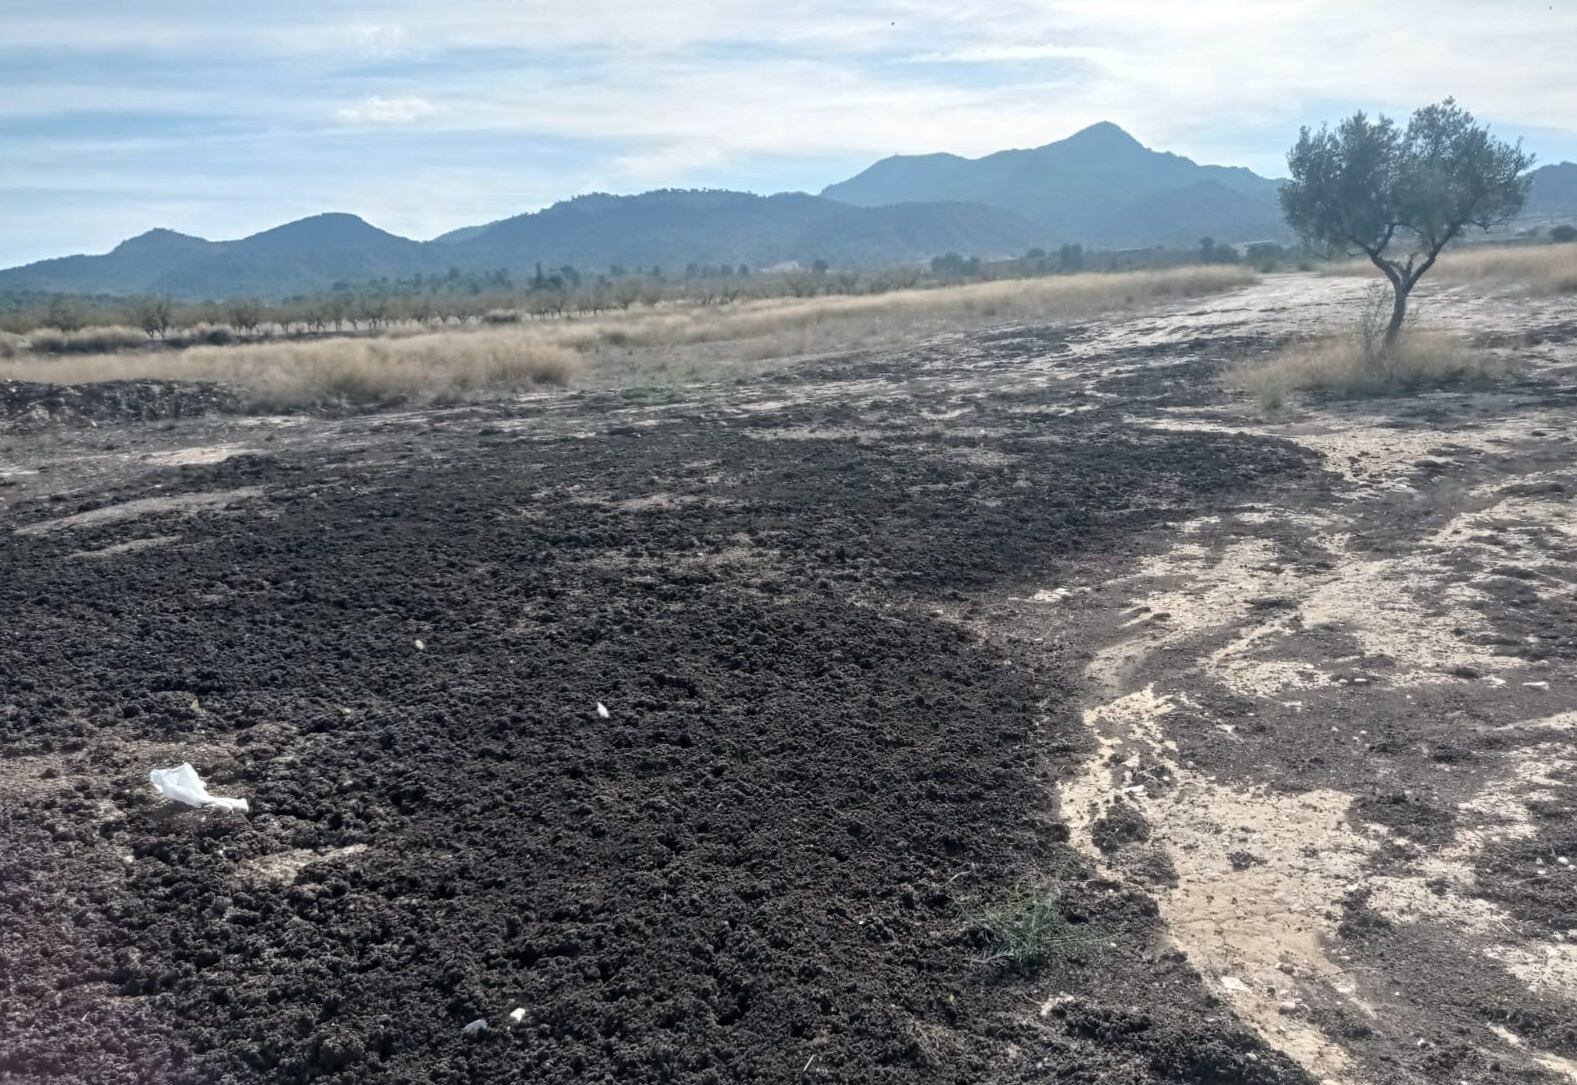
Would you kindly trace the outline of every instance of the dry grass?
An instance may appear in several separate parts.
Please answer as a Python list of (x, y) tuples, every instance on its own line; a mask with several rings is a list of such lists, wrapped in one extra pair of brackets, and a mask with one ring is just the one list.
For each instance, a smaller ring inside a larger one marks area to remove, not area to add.
[(25, 338), (28, 349), (37, 354), (57, 355), (74, 354), (96, 354), (145, 349), (150, 345), (150, 337), (139, 329), (120, 325), (101, 325), (66, 331), (56, 328), (43, 328), (30, 331)]
[(1432, 272), (1444, 281), (1461, 282), (1490, 282), (1519, 285), (1534, 293), (1546, 295), (1577, 293), (1577, 243), (1516, 247), (1494, 247), (1466, 248), (1445, 254)]
[(1432, 330), (1411, 330), (1388, 353), (1370, 348), (1360, 334), (1334, 335), (1293, 343), (1267, 358), (1244, 361), (1229, 369), (1225, 379), (1228, 387), (1254, 395), (1265, 409), (1280, 409), (1289, 393), (1315, 391), (1355, 397), (1391, 394), (1461, 379), (1491, 379), (1508, 375), (1515, 367), (1511, 357), (1485, 348), (1475, 347), (1459, 336)]
[(942, 331), (1016, 320), (1034, 321), (1113, 310), (1157, 300), (1220, 292), (1253, 283), (1257, 276), (1238, 267), (1212, 266), (1001, 281), (871, 295), (759, 300), (726, 305), (673, 307), (609, 314), (591, 319), (492, 324), (434, 331), (403, 330), (381, 338), (351, 337), (47, 358), (25, 355), (0, 362), (0, 378), (70, 383), (123, 379), (213, 380), (239, 386), (261, 405), (286, 408), (333, 402), (373, 403), (389, 401), (447, 402), (544, 385), (582, 384), (607, 387), (716, 380), (753, 374), (808, 354), (894, 344)]
[(0, 364), (0, 377), (70, 384), (119, 379), (209, 380), (238, 385), (259, 406), (288, 408), (334, 402), (365, 404), (396, 401), (455, 402), (486, 392), (518, 390), (540, 385), (565, 386), (582, 364), (576, 352), (534, 336), (488, 330), (468, 333), (437, 333), (394, 339), (347, 338), (190, 348), (181, 351), (26, 360)]
[(727, 305), (613, 314), (595, 322), (576, 322), (568, 344), (585, 353), (588, 364), (580, 382), (600, 386), (686, 382), (750, 376), (804, 356), (840, 351), (890, 347), (939, 333), (1017, 321), (1033, 322), (1112, 311), (1165, 299), (1217, 293), (1251, 284), (1258, 278), (1251, 270), (1216, 266), (1105, 274), (1096, 273), (896, 291), (876, 295), (756, 300)]
[[(1510, 246), (1492, 245), (1468, 246), (1444, 252), (1424, 281), (1495, 284), (1514, 286), (1539, 295), (1577, 294), (1577, 243)], [(1378, 276), (1378, 270), (1366, 259), (1331, 265), (1326, 274), (1348, 276)]]

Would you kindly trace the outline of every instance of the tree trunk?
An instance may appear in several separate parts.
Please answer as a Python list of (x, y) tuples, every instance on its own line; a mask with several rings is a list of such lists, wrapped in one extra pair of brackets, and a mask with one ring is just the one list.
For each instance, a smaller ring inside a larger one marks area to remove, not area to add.
[(1392, 314), (1383, 339), (1383, 347), (1388, 351), (1398, 339), (1406, 317), (1407, 302), (1412, 284), (1406, 278), (1393, 281), (1394, 297)]

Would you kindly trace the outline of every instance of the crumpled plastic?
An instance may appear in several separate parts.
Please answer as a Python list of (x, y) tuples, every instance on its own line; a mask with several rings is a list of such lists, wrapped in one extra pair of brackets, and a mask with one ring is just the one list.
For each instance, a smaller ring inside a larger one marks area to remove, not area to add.
[(249, 808), (247, 799), (216, 796), (209, 793), (207, 786), (190, 763), (183, 763), (173, 768), (153, 769), (150, 773), (150, 782), (157, 793), (162, 797), (194, 807), (204, 807), (211, 806), (247, 812)]

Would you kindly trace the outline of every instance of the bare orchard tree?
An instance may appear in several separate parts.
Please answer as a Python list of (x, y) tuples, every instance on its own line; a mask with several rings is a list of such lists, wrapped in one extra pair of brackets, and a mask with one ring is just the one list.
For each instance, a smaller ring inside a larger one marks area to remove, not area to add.
[(1287, 158), (1291, 179), (1280, 191), (1281, 206), (1287, 222), (1305, 241), (1332, 254), (1368, 257), (1385, 275), (1393, 288), (1392, 310), (1382, 344), (1387, 349), (1396, 341), (1405, 320), (1409, 293), (1447, 245), (1469, 227), (1485, 230), (1508, 221), (1521, 210), (1527, 195), (1533, 156), (1494, 137), (1452, 99), (1416, 110), (1404, 131), (1383, 114), (1372, 120), (1360, 111), (1340, 123), (1334, 132), (1323, 126), (1317, 133), (1304, 128)]
[(150, 338), (155, 337), (163, 338), (173, 323), (174, 313), (174, 301), (167, 295), (150, 295), (134, 299), (129, 307), (133, 319), (137, 324)]
[(231, 325), (243, 333), (252, 334), (256, 332), (263, 322), (265, 314), (263, 303), (255, 299), (245, 298), (233, 298), (226, 302), (224, 308), (226, 317)]

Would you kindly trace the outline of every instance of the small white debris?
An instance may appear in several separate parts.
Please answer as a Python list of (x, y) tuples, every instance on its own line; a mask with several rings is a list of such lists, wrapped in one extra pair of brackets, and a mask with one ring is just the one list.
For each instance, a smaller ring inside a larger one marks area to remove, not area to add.
[(1550, 682), (1541, 680), (1539, 681), (1529, 681), (1521, 684), (1526, 688), (1544, 691), (1550, 688)]
[(1248, 993), (1249, 989), (1246, 984), (1236, 977), (1228, 975), (1222, 975), (1220, 979), (1221, 986), (1226, 990), (1233, 993)]
[(1299, 1006), (1297, 1002), (1290, 1000), (1285, 1000), (1278, 1003), (1278, 1012), (1285, 1015), (1290, 1015), (1298, 1012)]
[(1073, 1003), (1077, 1000), (1071, 995), (1066, 993), (1059, 993), (1046, 999), (1042, 1004), (1039, 1011), (1039, 1015), (1044, 1018), (1056, 1009)]
[(1485, 676), (1482, 680), (1491, 685), (1498, 688), (1507, 684), (1505, 679), (1495, 676)]
[(190, 763), (183, 763), (175, 768), (150, 770), (150, 781), (155, 791), (162, 797), (194, 807), (214, 806), (226, 809), (238, 810), (244, 813), (248, 811), (247, 799), (215, 796), (208, 793), (207, 786)]
[(478, 1034), (489, 1031), (489, 1026), (486, 1018), (479, 1018), (470, 1022), (463, 1027), (461, 1031), (465, 1034)]
[(514, 1024), (520, 1023), (526, 1017), (526, 1009), (523, 1007), (518, 1007), (510, 1012), (508, 1016), (509, 1021)]
[(595, 710), (598, 717), (602, 719), (606, 719), (610, 718), (610, 711), (602, 702), (598, 701), (595, 706)]
[(1558, 856), (1556, 862), (1563, 867), (1569, 867), (1571, 864), (1570, 860), (1564, 856)]
[(414, 647), (419, 651), (425, 651), (425, 646), (424, 641), (420, 639), (416, 639), (414, 642)]

